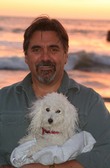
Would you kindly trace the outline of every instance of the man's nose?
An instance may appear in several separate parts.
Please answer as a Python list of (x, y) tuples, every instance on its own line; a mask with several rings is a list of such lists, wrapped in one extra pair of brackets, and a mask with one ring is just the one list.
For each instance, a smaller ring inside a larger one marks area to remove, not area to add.
[(43, 51), (42, 55), (43, 59), (44, 60), (48, 60), (50, 56), (49, 52), (47, 48), (46, 47)]

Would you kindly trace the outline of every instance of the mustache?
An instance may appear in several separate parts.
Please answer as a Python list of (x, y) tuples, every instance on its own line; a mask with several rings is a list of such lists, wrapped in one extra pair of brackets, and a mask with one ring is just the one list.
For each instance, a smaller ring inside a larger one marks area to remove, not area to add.
[(40, 66), (53, 66), (55, 69), (56, 64), (54, 62), (47, 60), (49, 61), (42, 61), (37, 64), (36, 67), (37, 68)]

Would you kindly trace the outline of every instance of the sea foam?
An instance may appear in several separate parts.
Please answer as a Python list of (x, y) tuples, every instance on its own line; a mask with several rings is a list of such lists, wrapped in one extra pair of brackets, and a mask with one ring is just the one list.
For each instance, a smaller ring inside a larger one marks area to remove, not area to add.
[[(110, 72), (110, 56), (95, 54), (97, 53), (89, 53), (84, 51), (80, 51), (80, 52), (73, 53), (69, 53), (68, 56), (68, 60), (65, 66), (65, 70), (68, 70), (66, 71), (77, 69), (75, 70), (90, 71), (109, 72)], [(0, 57), (0, 69), (3, 70), (28, 70), (28, 67), (26, 63), (25, 62), (23, 57), (14, 56), (12, 57)]]

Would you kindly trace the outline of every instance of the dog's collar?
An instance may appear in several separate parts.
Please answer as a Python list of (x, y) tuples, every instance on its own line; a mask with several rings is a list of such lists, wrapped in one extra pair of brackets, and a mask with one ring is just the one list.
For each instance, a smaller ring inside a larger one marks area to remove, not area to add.
[(61, 132), (55, 131), (46, 130), (45, 128), (42, 128), (42, 135), (46, 134), (44, 133), (51, 134), (59, 134)]

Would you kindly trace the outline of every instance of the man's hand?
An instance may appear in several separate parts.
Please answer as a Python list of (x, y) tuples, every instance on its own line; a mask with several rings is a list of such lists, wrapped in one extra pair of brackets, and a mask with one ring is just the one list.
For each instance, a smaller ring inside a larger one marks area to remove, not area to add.
[(37, 163), (31, 163), (33, 164), (28, 164), (21, 167), (22, 168), (49, 168), (49, 166), (45, 166), (41, 164)]
[[(55, 164), (55, 166), (53, 167), (58, 168), (84, 168), (81, 164), (74, 160), (75, 161), (70, 161), (60, 164)], [(33, 164), (28, 164), (21, 167), (22, 168), (49, 168), (49, 166), (47, 166), (37, 163), (31, 163)], [(0, 168), (15, 168), (13, 166), (5, 165), (7, 166), (3, 165), (5, 166), (0, 166)]]
[(66, 162), (61, 164), (55, 165), (55, 168), (84, 168), (80, 163), (74, 160), (70, 160), (72, 161), (68, 161)]
[(1, 166), (0, 167), (1, 168), (15, 168), (13, 166), (5, 165)]
[[(55, 166), (53, 167), (58, 168), (84, 168), (80, 163), (74, 160), (75, 161), (70, 161), (60, 164), (55, 164)], [(49, 168), (49, 166), (46, 166), (36, 163), (32, 164), (30, 164), (22, 166), (21, 168)]]

